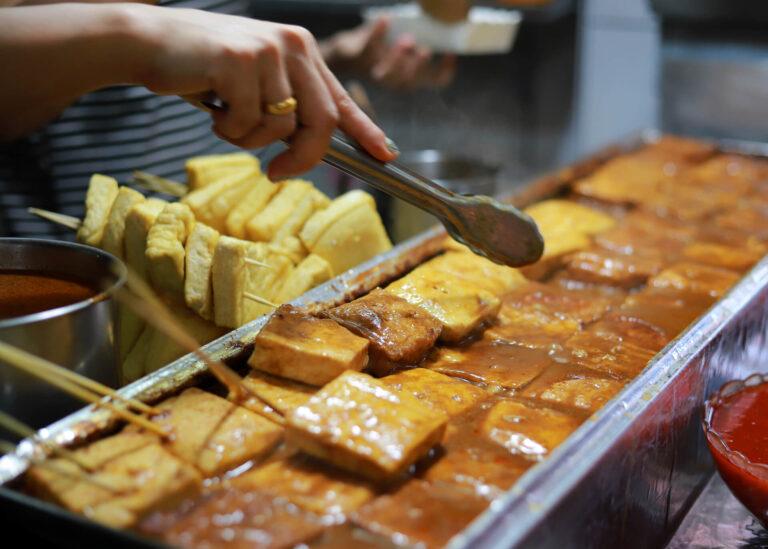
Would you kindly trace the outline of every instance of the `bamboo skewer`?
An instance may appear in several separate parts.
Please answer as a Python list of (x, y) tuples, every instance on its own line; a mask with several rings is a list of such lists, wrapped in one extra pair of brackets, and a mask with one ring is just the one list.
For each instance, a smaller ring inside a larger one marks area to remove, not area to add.
[(221, 362), (213, 359), (201, 349), (199, 344), (176, 320), (148, 285), (129, 268), (126, 286), (130, 289), (122, 288), (115, 293), (116, 298), (130, 308), (136, 314), (156, 329), (196, 356), (207, 365), (212, 374), (229, 390), (229, 399), (242, 403), (253, 397), (266, 406), (268, 410), (253, 410), (271, 420), (282, 424), (282, 417), (277, 410), (269, 401), (247, 389), (239, 375), (230, 368)]
[(162, 437), (166, 437), (169, 433), (159, 426), (142, 416), (134, 414), (123, 408), (118, 407), (105, 400), (97, 394), (64, 378), (53, 373), (47, 366), (53, 366), (48, 361), (0, 341), (0, 359), (12, 366), (24, 371), (53, 385), (75, 397), (99, 407), (104, 407), (125, 420), (155, 433)]
[(92, 472), (91, 467), (83, 462), (74, 454), (68, 450), (48, 440), (39, 438), (34, 430), (25, 424), (13, 417), (1, 411), (0, 412), (0, 426), (11, 432), (25, 438), (31, 438), (58, 456), (74, 463), (88, 472)]
[[(71, 470), (64, 469), (48, 461), (32, 456), (26, 456), (22, 459), (27, 459), (36, 466), (55, 472), (56, 474), (76, 479), (77, 480), (89, 483), (112, 493), (119, 493), (114, 488), (105, 484), (89, 475), (89, 471), (84, 471), (79, 469)], [(0, 440), (0, 453), (5, 454), (13, 454), (17, 448), (11, 443), (4, 440)]]
[(279, 307), (279, 305), (272, 302), (255, 294), (248, 292), (244, 292), (243, 297), (250, 300), (275, 309)]
[(82, 224), (81, 220), (73, 216), (70, 216), (38, 208), (31, 207), (26, 210), (32, 214), (57, 224), (64, 226), (73, 230), (78, 230)]
[(149, 173), (141, 171), (134, 171), (132, 175), (135, 183), (151, 191), (162, 193), (181, 198), (189, 192), (187, 185)]

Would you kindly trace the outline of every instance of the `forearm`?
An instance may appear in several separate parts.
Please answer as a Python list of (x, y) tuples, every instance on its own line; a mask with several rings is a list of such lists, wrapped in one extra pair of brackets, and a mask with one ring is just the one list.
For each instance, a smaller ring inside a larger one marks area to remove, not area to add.
[(137, 42), (134, 20), (125, 4), (90, 5), (86, 4), (61, 4), (47, 6), (0, 8), (0, 80), (3, 84), (0, 88), (0, 140), (10, 140), (25, 134), (52, 118), (81, 95), (111, 84), (135, 82), (141, 46)]

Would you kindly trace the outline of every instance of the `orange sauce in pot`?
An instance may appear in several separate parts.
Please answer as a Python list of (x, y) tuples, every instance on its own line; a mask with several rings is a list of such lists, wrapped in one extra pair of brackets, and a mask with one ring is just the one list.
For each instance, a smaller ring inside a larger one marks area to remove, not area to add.
[(57, 275), (53, 276), (49, 273), (19, 270), (0, 270), (0, 320), (8, 319), (41, 312), (73, 304), (93, 297), (98, 291), (81, 281)]

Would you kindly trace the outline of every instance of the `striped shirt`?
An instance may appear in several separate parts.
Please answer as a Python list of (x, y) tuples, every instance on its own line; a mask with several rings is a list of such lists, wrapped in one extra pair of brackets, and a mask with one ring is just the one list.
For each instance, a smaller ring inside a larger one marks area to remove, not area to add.
[[(27, 207), (38, 207), (82, 218), (84, 214), (84, 199), (91, 173), (100, 173), (114, 177), (121, 183), (129, 182), (133, 170), (144, 170), (163, 177), (184, 181), (184, 159), (198, 155), (233, 151), (234, 147), (218, 139), (211, 131), (211, 121), (208, 114), (197, 109), (175, 96), (157, 96), (145, 88), (133, 86), (116, 86), (93, 92), (81, 98), (45, 127), (21, 140), (0, 145), (0, 236), (25, 236), (73, 238), (72, 232), (30, 215)], [(248, 15), (250, 0), (162, 0), (159, 5), (201, 9), (233, 15)]]

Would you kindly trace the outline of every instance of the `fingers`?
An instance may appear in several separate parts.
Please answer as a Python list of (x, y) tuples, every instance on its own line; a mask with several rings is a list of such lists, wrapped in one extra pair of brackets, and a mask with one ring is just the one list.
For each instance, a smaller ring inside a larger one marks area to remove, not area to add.
[(386, 162), (394, 160), (398, 155), (388, 147), (386, 135), (358, 106), (350, 97), (346, 91), (322, 60), (318, 59), (317, 66), (332, 96), (338, 110), (338, 127), (359, 143), (362, 147), (379, 160)]
[(261, 122), (261, 99), (258, 73), (246, 60), (239, 58), (231, 58), (226, 60), (220, 72), (214, 76), (214, 92), (229, 106), (226, 111), (212, 113), (214, 124), (214, 132), (228, 140), (236, 140), (245, 136)]
[(295, 114), (274, 115), (265, 110), (267, 105), (277, 103), (293, 96), (292, 88), (281, 55), (272, 59), (266, 58), (260, 64), (262, 104), (257, 105), (261, 114), (260, 124), (250, 129), (248, 133), (240, 138), (230, 141), (234, 144), (243, 148), (251, 149), (265, 146), (275, 141), (286, 138), (295, 132), (297, 125), (297, 118)]
[(272, 160), (268, 171), (270, 178), (274, 180), (304, 172), (319, 162), (327, 151), (332, 133), (339, 121), (339, 111), (326, 83), (317, 69), (313, 59), (309, 57), (295, 57), (289, 61), (289, 75), (298, 104), (297, 113), (300, 124), (290, 139), (289, 149)]

